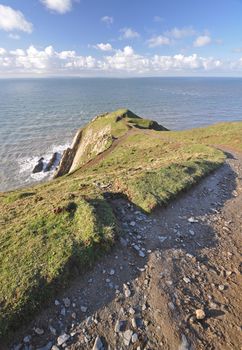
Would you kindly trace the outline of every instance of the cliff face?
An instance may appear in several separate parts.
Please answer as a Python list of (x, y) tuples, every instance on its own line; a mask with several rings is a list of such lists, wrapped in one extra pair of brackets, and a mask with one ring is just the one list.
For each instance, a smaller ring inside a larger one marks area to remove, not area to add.
[(131, 128), (144, 129), (150, 129), (163, 131), (168, 130), (157, 123), (157, 122), (141, 118), (130, 111), (126, 109), (121, 109), (114, 112), (101, 115), (96, 117), (84, 127), (77, 132), (72, 143), (71, 147), (66, 150), (63, 155), (59, 166), (54, 177), (58, 177), (72, 172), (78, 169), (112, 146), (114, 141), (125, 135)]

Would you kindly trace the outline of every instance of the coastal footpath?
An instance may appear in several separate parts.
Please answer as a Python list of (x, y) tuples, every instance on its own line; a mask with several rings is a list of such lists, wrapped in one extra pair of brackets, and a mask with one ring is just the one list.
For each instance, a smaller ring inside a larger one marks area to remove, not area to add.
[(140, 118), (128, 110), (117, 110), (97, 117), (78, 132), (70, 149), (66, 150), (53, 181), (26, 189), (0, 194), (1, 255), (0, 282), (0, 323), (2, 348), (25, 349), (180, 349), (240, 349), (241, 339), (241, 299), (239, 291), (241, 284), (241, 270), (239, 251), (241, 244), (242, 172), (242, 123), (224, 123), (208, 127), (185, 131), (173, 132), (150, 120)]

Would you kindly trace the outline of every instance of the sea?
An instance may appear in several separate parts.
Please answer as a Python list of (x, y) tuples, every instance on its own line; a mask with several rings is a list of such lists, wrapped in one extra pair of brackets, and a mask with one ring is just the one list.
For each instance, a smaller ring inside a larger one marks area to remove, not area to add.
[(30, 185), (51, 178), (53, 171), (32, 174), (32, 170), (42, 156), (47, 163), (55, 151), (60, 155), (71, 144), (75, 131), (97, 115), (120, 108), (127, 108), (142, 117), (153, 119), (169, 129), (174, 130), (181, 130), (210, 125), (218, 122), (242, 120), (242, 78), (197, 78), (134, 78), (126, 79), (104, 78), (54, 78), (18, 79), (0, 79), (0, 191), (3, 192)]

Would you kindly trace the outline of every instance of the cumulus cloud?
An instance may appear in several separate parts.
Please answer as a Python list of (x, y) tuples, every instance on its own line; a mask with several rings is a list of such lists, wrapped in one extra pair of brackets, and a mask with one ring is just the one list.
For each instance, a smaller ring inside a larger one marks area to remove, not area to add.
[(124, 27), (126, 28), (122, 28), (120, 31), (122, 34), (121, 39), (130, 39), (137, 38), (141, 35), (139, 33), (135, 31), (131, 28), (130, 28)]
[(21, 11), (15, 10), (9, 6), (5, 6), (0, 4), (0, 29), (9, 32), (16, 30), (14, 31), (22, 31), (24, 32), (31, 33), (33, 29), (33, 25), (25, 19), (24, 15)]
[(210, 36), (208, 35), (201, 35), (203, 36), (198, 36), (194, 42), (193, 45), (195, 47), (202, 47), (207, 45), (211, 43), (212, 41)]
[(169, 45), (171, 44), (171, 40), (169, 38), (162, 35), (158, 35), (160, 36), (155, 36), (148, 40), (148, 43), (149, 47), (153, 48), (158, 46)]
[(166, 31), (164, 35), (167, 36), (169, 36), (175, 39), (180, 39), (185, 37), (192, 36), (196, 35), (196, 31), (191, 27), (187, 27), (179, 28), (175, 27), (169, 31)]
[(113, 49), (111, 44), (109, 43), (103, 44), (105, 43), (101, 43), (97, 44), (93, 47), (102, 51), (107, 51), (105, 52), (109, 51), (112, 51)]
[(107, 25), (108, 26), (112, 25), (114, 21), (114, 18), (110, 16), (103, 16), (101, 19), (101, 21)]
[(214, 72), (222, 72), (226, 70), (242, 70), (242, 59), (232, 62), (224, 62), (218, 59), (211, 57), (203, 57), (196, 54), (188, 55), (179, 54), (173, 55), (159, 55), (147, 56), (136, 53), (131, 46), (126, 46), (122, 49), (116, 50), (111, 54), (106, 54), (100, 59), (90, 56), (79, 55), (76, 51), (56, 51), (52, 46), (48, 46), (42, 49), (38, 49), (32, 45), (25, 50), (19, 49), (9, 51), (4, 48), (0, 48), (0, 76), (19, 75), (50, 74), (63, 75), (84, 74), (109, 75), (107, 74), (121, 75), (148, 75), (179, 74), (202, 73), (211, 71)]
[(45, 7), (52, 11), (54, 11), (58, 13), (63, 14), (67, 12), (71, 11), (72, 7), (72, 0), (41, 0)]

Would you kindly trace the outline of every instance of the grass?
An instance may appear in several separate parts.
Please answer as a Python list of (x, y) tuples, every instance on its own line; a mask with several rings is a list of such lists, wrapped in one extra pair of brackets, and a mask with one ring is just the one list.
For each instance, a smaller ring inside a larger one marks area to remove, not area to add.
[[(115, 218), (109, 205), (100, 195), (96, 198), (87, 200), (78, 197), (72, 201), (62, 200), (61, 205), (51, 209), (48, 205), (36, 208), (30, 211), (30, 203), (22, 203), (19, 198), (8, 208), (13, 211), (16, 205), (23, 205), (21, 216), (21, 210), (0, 218), (5, 221), (0, 237), (1, 254), (0, 259), (0, 297), (1, 303), (0, 324), (1, 334), (25, 320), (37, 309), (40, 304), (53, 294), (57, 288), (65, 286), (74, 271), (85, 269), (93, 263), (98, 254), (108, 249), (113, 244), (115, 229)], [(4, 210), (5, 216), (9, 212)]]
[[(207, 174), (222, 164), (225, 157), (224, 153), (211, 145), (224, 145), (241, 150), (242, 146), (241, 134), (242, 123), (229, 123), (189, 131), (173, 132), (166, 131), (156, 123), (141, 118), (126, 110), (120, 110), (101, 116), (86, 126), (86, 131), (91, 128), (94, 134), (102, 134), (103, 127), (110, 131), (108, 148), (116, 141), (115, 147), (98, 160), (83, 168), (77, 168), (75, 172), (52, 181), (23, 190), (19, 190), (0, 194), (0, 319), (0, 335), (6, 335), (21, 322), (30, 318), (43, 303), (48, 301), (59, 289), (65, 287), (75, 271), (81, 271), (93, 264), (98, 256), (111, 247), (114, 241), (117, 230), (116, 220), (110, 204), (105, 199), (104, 192), (119, 193), (126, 196), (136, 205), (146, 212), (151, 212), (156, 206), (166, 204), (179, 193), (189, 188)], [(88, 151), (80, 154), (79, 165), (96, 157), (94, 153)], [(87, 150), (95, 147), (95, 140), (90, 139)]]

